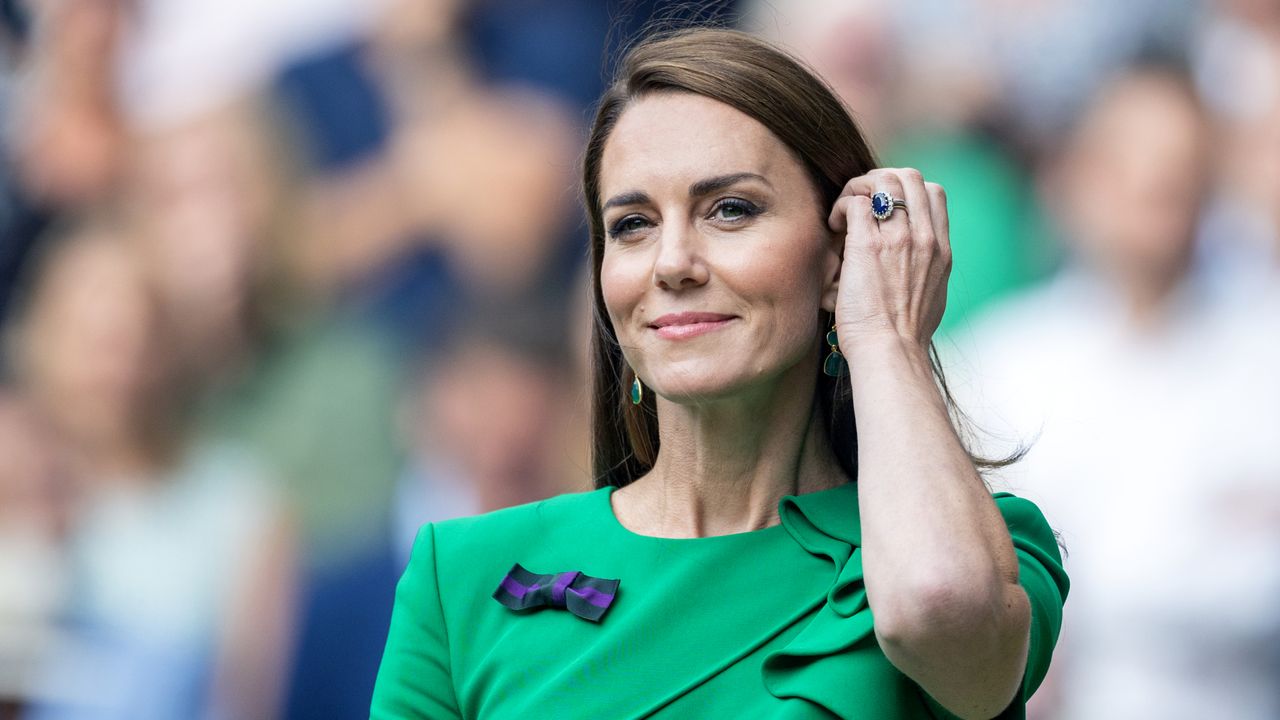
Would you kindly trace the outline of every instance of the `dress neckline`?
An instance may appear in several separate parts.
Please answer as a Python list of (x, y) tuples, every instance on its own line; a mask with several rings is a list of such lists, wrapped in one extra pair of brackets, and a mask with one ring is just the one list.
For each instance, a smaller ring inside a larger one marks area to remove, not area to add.
[[(656, 544), (679, 545), (686, 547), (695, 545), (705, 546), (731, 542), (745, 542), (757, 540), (765, 540), (785, 534), (786, 528), (785, 514), (780, 512), (781, 521), (767, 527), (749, 531), (701, 537), (681, 538), (654, 536), (634, 532), (621, 523), (614, 512), (611, 497), (617, 486), (607, 485), (594, 491), (600, 507), (600, 513), (614, 534), (627, 538), (633, 541)], [(779, 500), (780, 510), (787, 498), (805, 498), (806, 503), (817, 499), (824, 495), (833, 495), (852, 484), (847, 482), (833, 488), (796, 495), (785, 495)]]

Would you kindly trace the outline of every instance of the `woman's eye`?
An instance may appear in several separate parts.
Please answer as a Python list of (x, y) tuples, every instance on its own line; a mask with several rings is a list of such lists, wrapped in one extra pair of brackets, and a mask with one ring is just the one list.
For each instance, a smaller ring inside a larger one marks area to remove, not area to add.
[(717, 219), (729, 221), (738, 221), (758, 214), (758, 207), (744, 200), (731, 198), (722, 201), (714, 207), (712, 213)]
[(644, 217), (633, 215), (622, 218), (614, 223), (610, 228), (608, 232), (611, 237), (616, 237), (627, 234), (641, 229), (648, 224)]

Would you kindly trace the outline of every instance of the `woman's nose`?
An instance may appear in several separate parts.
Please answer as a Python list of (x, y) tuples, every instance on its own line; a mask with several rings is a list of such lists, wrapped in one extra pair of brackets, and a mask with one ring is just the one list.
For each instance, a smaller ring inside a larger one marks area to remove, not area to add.
[(702, 258), (700, 237), (695, 229), (685, 224), (667, 223), (662, 226), (653, 272), (654, 283), (665, 289), (680, 289), (704, 284), (707, 279), (707, 270)]

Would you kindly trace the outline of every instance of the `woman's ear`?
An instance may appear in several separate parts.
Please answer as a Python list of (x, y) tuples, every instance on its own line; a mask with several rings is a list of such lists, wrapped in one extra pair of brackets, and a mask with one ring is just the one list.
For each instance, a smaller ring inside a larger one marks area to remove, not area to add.
[(837, 298), (842, 264), (845, 238), (845, 232), (826, 231), (827, 239), (823, 259), (821, 308), (829, 312), (834, 312)]

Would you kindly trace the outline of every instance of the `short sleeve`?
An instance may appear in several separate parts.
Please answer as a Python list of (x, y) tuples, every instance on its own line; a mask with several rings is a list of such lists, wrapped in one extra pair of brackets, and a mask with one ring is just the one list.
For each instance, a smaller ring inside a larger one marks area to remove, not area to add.
[(420, 528), (406, 569), (398, 582), (388, 636), (373, 692), (370, 715), (371, 720), (414, 718), (444, 719), (461, 717), (452, 680), (448, 638), (440, 598), (436, 563), (434, 527), (429, 522)]
[[(1027, 594), (1031, 611), (1031, 620), (1027, 662), (1020, 693), (996, 719), (1013, 720), (1025, 718), (1026, 704), (1046, 676), (1061, 627), (1064, 603), (1069, 589), (1069, 581), (1063, 565), (1055, 534), (1038, 507), (1031, 501), (1006, 493), (997, 493), (993, 497), (1008, 526), (1019, 564), (1019, 583)], [(926, 694), (922, 693), (931, 712), (939, 719), (952, 720), (955, 716)]]
[(1023, 700), (1029, 699), (1040, 685), (1048, 671), (1053, 650), (1056, 644), (1062, 623), (1063, 609), (1069, 589), (1069, 581), (1063, 565), (1056, 537), (1048, 523), (1035, 504), (1025, 499), (1008, 495), (996, 500), (1008, 524), (1019, 561), (1020, 583), (1028, 595), (1032, 612), (1030, 640), (1027, 667), (1023, 683)]

